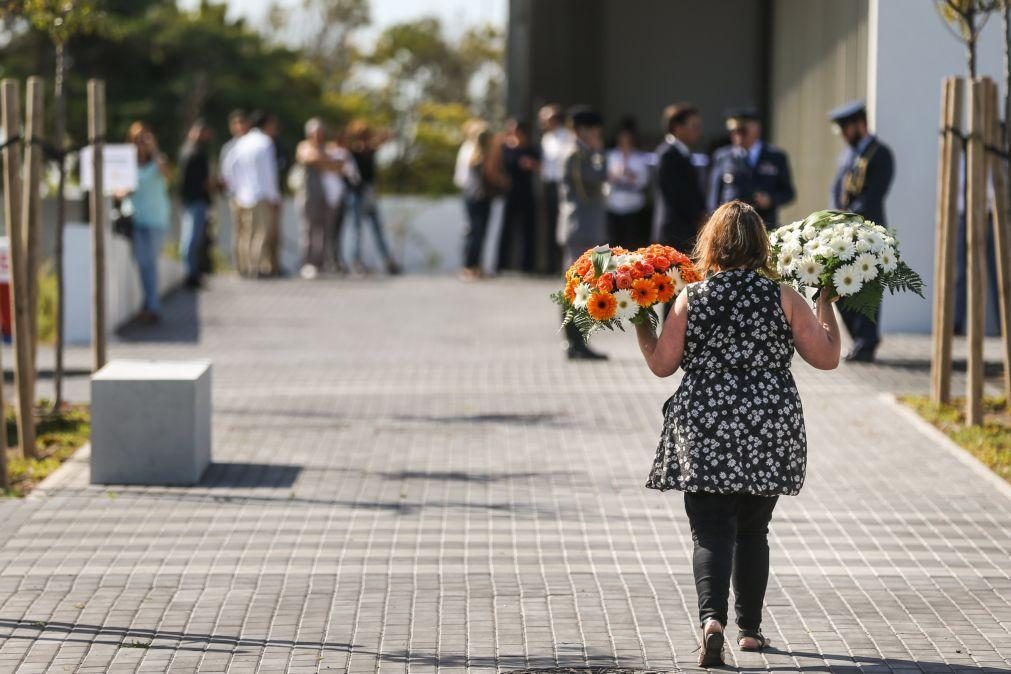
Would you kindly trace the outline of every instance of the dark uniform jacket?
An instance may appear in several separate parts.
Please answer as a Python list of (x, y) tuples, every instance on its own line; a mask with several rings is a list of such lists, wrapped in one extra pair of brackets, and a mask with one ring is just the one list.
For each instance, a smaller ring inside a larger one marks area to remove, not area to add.
[(894, 159), (891, 150), (873, 136), (869, 143), (858, 154), (855, 149), (847, 148), (840, 156), (837, 174), (832, 186), (831, 200), (833, 208), (857, 213), (882, 226), (886, 226), (886, 218), (884, 201), (892, 182), (894, 174)]
[(748, 161), (748, 152), (735, 146), (725, 146), (714, 153), (709, 184), (708, 205), (710, 210), (714, 210), (720, 205), (735, 199), (754, 205), (753, 195), (757, 192), (766, 192), (772, 200), (772, 207), (766, 210), (757, 209), (769, 229), (778, 226), (777, 214), (779, 208), (793, 201), (795, 194), (788, 158), (782, 150), (763, 142), (757, 161), (753, 168)]
[(674, 247), (690, 255), (699, 228), (707, 212), (705, 196), (700, 185), (699, 177), (690, 157), (686, 157), (673, 143), (665, 143), (658, 154), (656, 174), (656, 193), (660, 242)]
[(587, 248), (599, 245), (605, 240), (607, 216), (604, 189), (607, 177), (604, 156), (601, 152), (590, 148), (578, 141), (565, 160), (563, 178), (560, 188), (560, 213), (557, 230), (557, 242), (565, 248), (566, 265), (570, 263)]

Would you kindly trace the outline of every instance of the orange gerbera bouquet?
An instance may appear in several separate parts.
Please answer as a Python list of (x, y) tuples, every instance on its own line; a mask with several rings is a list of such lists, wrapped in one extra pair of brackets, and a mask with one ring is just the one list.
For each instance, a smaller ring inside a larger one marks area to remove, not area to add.
[(565, 272), (565, 288), (551, 296), (553, 300), (564, 308), (565, 314), (563, 325), (573, 322), (585, 338), (599, 328), (624, 330), (624, 325), (648, 321), (655, 326), (659, 319), (652, 305), (671, 301), (688, 283), (701, 279), (689, 257), (669, 246), (654, 244), (636, 251), (629, 251), (620, 247), (600, 246), (587, 251)]

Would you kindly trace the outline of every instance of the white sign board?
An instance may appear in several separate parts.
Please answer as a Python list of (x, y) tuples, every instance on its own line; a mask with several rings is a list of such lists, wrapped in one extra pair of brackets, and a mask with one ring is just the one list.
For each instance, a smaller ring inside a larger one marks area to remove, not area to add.
[(9, 239), (6, 237), (0, 237), (0, 284), (10, 284), (10, 268), (9, 245)]
[[(105, 194), (109, 195), (119, 192), (130, 192), (136, 188), (138, 179), (137, 150), (133, 144), (105, 144), (103, 154), (103, 189)], [(88, 146), (81, 149), (80, 160), (80, 186), (82, 190), (92, 190), (92, 146)]]

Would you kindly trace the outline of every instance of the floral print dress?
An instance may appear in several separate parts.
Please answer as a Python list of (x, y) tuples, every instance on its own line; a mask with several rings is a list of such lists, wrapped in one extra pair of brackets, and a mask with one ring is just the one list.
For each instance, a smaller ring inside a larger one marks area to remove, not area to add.
[(653, 489), (769, 496), (799, 494), (806, 472), (806, 436), (801, 402), (790, 368), (794, 350), (793, 333), (782, 309), (779, 284), (749, 270), (728, 270), (688, 286), (688, 313), (685, 349), (682, 365), (685, 375), (676, 393), (664, 406), (664, 425), (657, 452), (646, 486)]

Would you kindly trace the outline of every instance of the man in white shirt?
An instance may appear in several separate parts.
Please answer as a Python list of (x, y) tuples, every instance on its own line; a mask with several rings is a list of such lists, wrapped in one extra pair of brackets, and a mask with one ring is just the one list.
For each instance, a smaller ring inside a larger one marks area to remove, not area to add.
[(253, 127), (238, 140), (223, 159), (222, 172), (237, 209), (236, 264), (241, 275), (247, 277), (271, 275), (272, 265), (266, 248), (273, 221), (279, 212), (281, 201), (276, 153), (273, 140), (261, 129), (268, 120), (267, 116), (261, 113), (252, 120)]
[(572, 152), (575, 141), (574, 133), (566, 126), (566, 115), (559, 104), (550, 104), (541, 108), (538, 114), (539, 125), (542, 133), (541, 140), (542, 155), (541, 178), (544, 198), (545, 218), (545, 227), (538, 239), (541, 243), (540, 249), (547, 251), (546, 271), (550, 273), (559, 271), (562, 260), (562, 252), (556, 240), (556, 233), (559, 214), (559, 186), (563, 178), (565, 159)]

